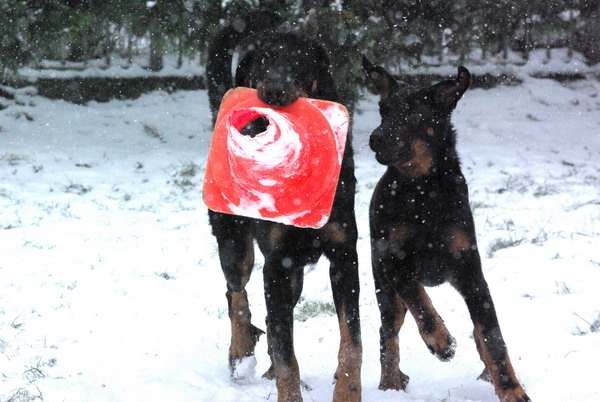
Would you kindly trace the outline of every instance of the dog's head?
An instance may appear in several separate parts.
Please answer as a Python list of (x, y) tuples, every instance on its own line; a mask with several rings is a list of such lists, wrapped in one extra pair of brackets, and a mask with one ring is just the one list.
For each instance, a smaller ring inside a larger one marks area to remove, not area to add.
[(418, 175), (428, 172), (433, 160), (432, 149), (444, 141), (446, 136), (451, 134), (450, 117), (457, 103), (469, 86), (471, 73), (465, 68), (459, 66), (457, 78), (451, 80), (443, 81), (426, 88), (417, 88), (401, 83), (382, 67), (373, 65), (367, 58), (363, 56), (363, 66), (380, 96), (379, 108), (380, 106), (381, 124), (371, 133), (369, 145), (376, 154), (376, 158), (379, 163), (414, 173)]
[(257, 88), (257, 95), (264, 102), (273, 106), (285, 106), (292, 103), (301, 96), (330, 100), (335, 96), (334, 84), (329, 70), (330, 64), (328, 56), (324, 48), (315, 42), (294, 34), (271, 34), (259, 39), (255, 48), (246, 53), (240, 62), (236, 75), (236, 84)]

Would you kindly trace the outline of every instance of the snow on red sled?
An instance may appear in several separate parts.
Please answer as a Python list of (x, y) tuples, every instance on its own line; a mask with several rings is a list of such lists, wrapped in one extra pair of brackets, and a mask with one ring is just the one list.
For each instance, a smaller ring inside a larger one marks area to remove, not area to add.
[[(345, 107), (335, 102), (305, 98), (300, 98), (291, 104), (283, 107), (273, 107), (260, 101), (254, 89), (239, 87), (227, 92), (222, 101), (216, 122), (207, 162), (203, 193), (204, 202), (212, 211), (268, 220), (301, 227), (320, 228), (328, 221), (337, 185), (348, 130), (349, 116)], [(252, 136), (239, 133), (245, 126), (259, 117), (265, 117), (269, 123), (265, 131)]]

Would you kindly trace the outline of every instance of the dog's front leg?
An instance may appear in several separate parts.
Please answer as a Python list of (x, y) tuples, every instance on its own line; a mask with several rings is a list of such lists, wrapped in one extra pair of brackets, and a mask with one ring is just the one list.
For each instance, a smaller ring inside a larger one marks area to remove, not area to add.
[(421, 336), (426, 345), (432, 354), (442, 361), (449, 361), (454, 357), (456, 346), (455, 338), (450, 334), (442, 319), (434, 307), (423, 285), (413, 280), (407, 280), (396, 284), (395, 288), (402, 299), (415, 319)]
[(264, 269), (264, 281), (267, 312), (267, 321), (268, 337), (270, 342), (269, 346), (278, 394), (278, 402), (297, 402), (302, 401), (299, 367), (294, 353), (293, 340), (293, 310), (301, 290), (302, 283), (297, 283), (298, 277), (302, 277), (302, 267), (296, 266), (290, 257), (270, 256), (266, 258)]
[(356, 225), (352, 221), (343, 223), (334, 222), (325, 226), (326, 239), (325, 254), (330, 262), (330, 276), (334, 301), (338, 318), (340, 333), (340, 344), (338, 356), (338, 365), (335, 375), (335, 385), (333, 401), (338, 402), (355, 402), (361, 400), (361, 378), (362, 350), (359, 308), (359, 291), (360, 285), (358, 273), (358, 258), (356, 250), (357, 234)]
[[(209, 217), (218, 245), (220, 262), (227, 284), (228, 313), (231, 324), (231, 339), (229, 351), (229, 367), (232, 378), (236, 380), (245, 379), (251, 375), (255, 365), (254, 350), (259, 337), (263, 332), (252, 324), (247, 294), (245, 288), (251, 274), (254, 262), (254, 255), (253, 240), (250, 219), (209, 211)], [(247, 359), (246, 364), (242, 363)]]
[(373, 260), (373, 270), (376, 292), (376, 296), (380, 312), (381, 319), (380, 336), (380, 357), (381, 373), (379, 387), (380, 390), (405, 390), (409, 381), (409, 376), (400, 371), (399, 332), (404, 323), (407, 308), (405, 304), (385, 278), (383, 277), (384, 264), (375, 257)]
[[(452, 283), (464, 298), (474, 324), (474, 337), (479, 354), (486, 367), (487, 373), (495, 388), (496, 393), (501, 401), (514, 402), (522, 402), (530, 400), (518, 380), (509, 358), (507, 350), (501, 331), (489, 289), (482, 273), (479, 256), (473, 251), (470, 256), (472, 260), (471, 269), (462, 270), (467, 274), (453, 280)], [(481, 377), (486, 375), (485, 370)]]

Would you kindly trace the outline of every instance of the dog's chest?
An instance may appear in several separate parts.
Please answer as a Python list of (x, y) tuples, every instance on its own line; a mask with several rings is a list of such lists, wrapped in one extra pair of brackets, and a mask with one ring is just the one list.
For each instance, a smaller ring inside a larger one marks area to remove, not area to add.
[(378, 186), (374, 195), (371, 209), (372, 213), (385, 221), (399, 221), (409, 224), (423, 226), (438, 225), (449, 216), (454, 208), (452, 199), (446, 196), (444, 188), (437, 180), (403, 181), (399, 180), (384, 180), (385, 176)]

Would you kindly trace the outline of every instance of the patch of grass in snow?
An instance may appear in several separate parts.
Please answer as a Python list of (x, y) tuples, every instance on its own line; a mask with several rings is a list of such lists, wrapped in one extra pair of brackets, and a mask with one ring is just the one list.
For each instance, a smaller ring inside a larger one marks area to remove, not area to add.
[(600, 332), (600, 312), (597, 313), (595, 318), (591, 323), (587, 320), (582, 317), (578, 314), (574, 312), (573, 314), (584, 322), (588, 325), (588, 328), (584, 329), (577, 327), (577, 331), (573, 334), (578, 335), (585, 335), (589, 333), (595, 333)]
[(42, 363), (41, 358), (39, 360), (25, 370), (22, 375), (27, 382), (27, 386), (16, 389), (6, 402), (27, 402), (37, 400), (45, 400), (39, 388), (35, 384), (36, 381), (47, 377), (47, 374), (43, 371), (43, 367), (50, 364)]
[(493, 258), (496, 252), (500, 250), (508, 248), (515, 247), (525, 242), (525, 238), (516, 236), (515, 226), (514, 221), (510, 220), (505, 222), (505, 228), (508, 233), (508, 238), (502, 238), (492, 241), (488, 249), (487, 255), (489, 258)]
[(530, 176), (526, 175), (520, 176), (514, 176), (509, 174), (505, 172), (501, 172), (508, 175), (504, 182), (502, 186), (495, 191), (499, 194), (502, 194), (508, 192), (518, 192), (519, 194), (523, 194), (527, 192), (531, 188), (534, 183)]
[(86, 186), (82, 184), (76, 183), (71, 183), (63, 189), (67, 193), (71, 193), (79, 195), (83, 195), (86, 194), (92, 190), (92, 186)]
[(146, 134), (152, 138), (158, 139), (161, 143), (166, 143), (166, 141), (158, 130), (154, 127), (146, 124), (142, 124), (145, 134)]
[(191, 190), (195, 186), (191, 179), (198, 175), (200, 168), (196, 163), (190, 161), (186, 163), (181, 165), (180, 169), (173, 175), (173, 183), (183, 191), (187, 191)]
[(45, 363), (41, 363), (41, 357), (36, 364), (30, 367), (23, 373), (23, 377), (31, 384), (40, 379), (46, 378), (46, 373), (42, 370)]
[(179, 175), (185, 177), (194, 177), (198, 174), (199, 166), (193, 162), (189, 162), (185, 164), (184, 164), (179, 172)]
[(20, 388), (16, 390), (13, 394), (6, 402), (27, 402), (37, 400), (44, 400), (40, 390), (36, 388), (38, 394), (32, 394), (28, 389), (24, 388)]
[(204, 308), (204, 312), (208, 315), (211, 316), (215, 316), (220, 320), (224, 319), (224, 318), (228, 317), (228, 310), (226, 309), (221, 308), (217, 308), (217, 310), (211, 310), (207, 308)]
[(0, 155), (0, 162), (4, 162), (8, 164), (10, 166), (16, 166), (27, 159), (27, 157), (25, 156), (19, 155), (12, 153), (6, 153), (2, 155)]
[(486, 208), (490, 208), (490, 205), (489, 205), (482, 201), (471, 201), (470, 204), (471, 211), (475, 214), (476, 210)]
[(23, 327), (24, 323), (22, 322), (18, 322), (18, 321), (20, 318), (20, 316), (18, 316), (11, 322), (10, 326), (14, 329), (20, 329)]
[(556, 294), (566, 295), (571, 294), (571, 290), (564, 281), (562, 282), (560, 282), (556, 281), (555, 283), (558, 289), (558, 290), (555, 291)]
[(543, 184), (545, 185), (540, 185), (536, 187), (536, 189), (533, 194), (534, 196), (539, 198), (540, 197), (558, 194), (559, 192), (556, 186), (551, 185), (547, 184)]
[(519, 245), (525, 241), (525, 239), (495, 239), (490, 245), (488, 249), (488, 257), (493, 258), (496, 252), (500, 250), (508, 248), (515, 247)]
[(336, 314), (335, 310), (335, 306), (331, 302), (327, 302), (315, 300), (310, 300), (304, 302), (297, 307), (294, 315), (295, 319), (302, 322), (306, 321), (310, 318), (313, 318), (319, 316), (331, 316)]
[(163, 273), (156, 273), (156, 276), (160, 277), (166, 280), (173, 280), (176, 278), (170, 274), (166, 272), (161, 272)]

